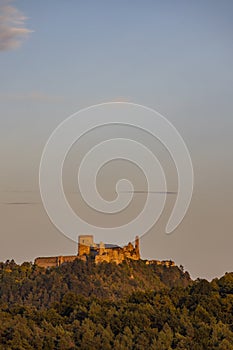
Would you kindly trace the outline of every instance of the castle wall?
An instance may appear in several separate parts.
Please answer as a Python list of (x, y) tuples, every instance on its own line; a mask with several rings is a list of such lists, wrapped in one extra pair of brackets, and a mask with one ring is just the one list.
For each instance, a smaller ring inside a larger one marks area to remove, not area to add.
[(72, 262), (76, 260), (77, 258), (78, 260), (78, 256), (62, 256), (62, 263), (68, 262)]
[(87, 254), (85, 255), (90, 255), (90, 246), (88, 246), (84, 244), (78, 243), (78, 255), (81, 256)]
[(156, 260), (152, 260), (148, 261), (147, 259), (146, 264), (149, 265), (159, 265), (163, 266), (170, 267), (176, 266), (174, 261), (170, 260), (162, 260), (164, 261)]
[(39, 257), (35, 259), (35, 264), (41, 267), (54, 267), (58, 266), (57, 263), (58, 265), (57, 261), (57, 257)]
[(78, 258), (77, 256), (59, 256), (57, 257), (39, 257), (35, 259), (35, 264), (41, 267), (46, 267), (44, 268), (51, 267), (57, 267), (66, 262), (72, 262)]
[(138, 250), (134, 247), (132, 243), (129, 243), (128, 245), (122, 248), (118, 247), (114, 248), (102, 248), (98, 250), (98, 254), (95, 257), (95, 261), (96, 263), (105, 262), (114, 262), (118, 264), (125, 260), (127, 258), (135, 260), (139, 260), (140, 259), (140, 255)]

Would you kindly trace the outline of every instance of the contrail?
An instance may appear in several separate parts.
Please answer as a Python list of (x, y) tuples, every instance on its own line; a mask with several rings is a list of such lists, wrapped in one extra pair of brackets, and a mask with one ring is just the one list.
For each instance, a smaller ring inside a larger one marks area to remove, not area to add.
[(150, 193), (157, 194), (167, 194), (171, 195), (176, 194), (178, 193), (174, 191), (166, 191), (168, 192), (160, 191), (148, 191), (140, 190), (136, 190), (134, 191), (120, 191), (120, 193), (129, 193), (144, 194)]
[(1, 204), (8, 205), (34, 205), (39, 203), (36, 202), (5, 202)]

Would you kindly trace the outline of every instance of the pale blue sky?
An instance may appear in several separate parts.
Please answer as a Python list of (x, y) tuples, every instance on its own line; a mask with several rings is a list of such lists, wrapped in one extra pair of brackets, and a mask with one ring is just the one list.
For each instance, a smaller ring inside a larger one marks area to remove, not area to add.
[[(0, 114), (1, 132), (0, 145), (1, 167), (0, 190), (38, 191), (38, 167), (43, 146), (57, 124), (82, 107), (105, 101), (121, 99), (146, 105), (155, 109), (164, 115), (178, 128), (189, 148), (194, 165), (195, 181), (194, 198), (187, 217), (175, 236), (169, 240), (161, 234), (154, 237), (154, 245), (148, 244), (149, 234), (142, 243), (143, 257), (172, 258), (186, 267), (194, 275), (211, 277), (233, 269), (231, 248), (233, 243), (232, 204), (232, 188), (233, 168), (232, 164), (233, 134), (233, 1), (111, 1), (29, 1), (19, 0), (11, 3), (27, 17), (24, 26), (32, 31), (17, 49), (5, 49), (0, 52)], [(53, 254), (74, 249), (75, 245), (59, 236), (59, 243), (55, 243), (55, 230), (45, 217), (42, 208), (16, 208), (2, 206), (2, 222), (1, 233), (4, 243), (0, 247), (0, 260), (13, 256), (18, 261), (32, 259), (37, 255), (43, 255), (44, 230), (51, 237), (45, 247)], [(12, 248), (10, 237), (16, 230), (15, 245), (19, 246), (21, 236), (26, 243), (19, 250)], [(29, 211), (31, 216), (30, 224), (25, 223)], [(28, 240), (27, 235), (34, 235), (34, 239)], [(19, 200), (11, 194), (11, 201)], [(38, 231), (42, 238), (38, 241)]]

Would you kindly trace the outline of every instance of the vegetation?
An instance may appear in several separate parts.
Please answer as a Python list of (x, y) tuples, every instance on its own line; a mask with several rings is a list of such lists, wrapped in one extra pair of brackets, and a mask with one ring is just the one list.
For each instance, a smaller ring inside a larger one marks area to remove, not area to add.
[(48, 350), (52, 349), (117, 350), (142, 350), (146, 349), (157, 350), (185, 349), (198, 350), (214, 349), (227, 350), (233, 349), (233, 273), (228, 273), (220, 279), (216, 279), (211, 282), (204, 280), (191, 281), (189, 275), (177, 267), (170, 267), (151, 265), (147, 265), (142, 261), (127, 261), (120, 265), (103, 263), (96, 265), (92, 262), (86, 263), (78, 260), (72, 263), (65, 264), (58, 268), (44, 269), (26, 262), (20, 266), (12, 262), (0, 263), (0, 349), (18, 350), (35, 349)]

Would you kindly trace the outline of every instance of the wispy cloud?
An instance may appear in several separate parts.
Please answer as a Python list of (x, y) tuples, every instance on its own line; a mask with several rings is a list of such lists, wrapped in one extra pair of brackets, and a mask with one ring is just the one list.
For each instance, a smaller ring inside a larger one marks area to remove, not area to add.
[(25, 27), (25, 22), (27, 18), (15, 7), (11, 5), (9, 0), (0, 0), (0, 51), (5, 51), (17, 48), (21, 45), (24, 39), (28, 36), (31, 31)]

